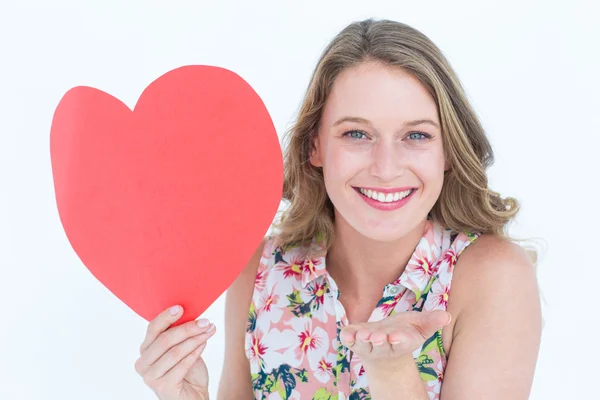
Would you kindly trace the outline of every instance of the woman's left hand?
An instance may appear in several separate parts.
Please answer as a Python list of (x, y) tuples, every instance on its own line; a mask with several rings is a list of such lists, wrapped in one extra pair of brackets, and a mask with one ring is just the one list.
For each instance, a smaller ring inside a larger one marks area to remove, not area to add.
[(381, 367), (385, 369), (393, 368), (396, 360), (401, 366), (409, 354), (412, 358), (412, 353), (437, 331), (450, 323), (451, 317), (448, 312), (440, 310), (429, 312), (420, 312), (412, 311), (395, 314), (380, 321), (348, 325), (340, 332), (340, 338), (343, 344), (357, 354), (366, 370), (370, 367)]

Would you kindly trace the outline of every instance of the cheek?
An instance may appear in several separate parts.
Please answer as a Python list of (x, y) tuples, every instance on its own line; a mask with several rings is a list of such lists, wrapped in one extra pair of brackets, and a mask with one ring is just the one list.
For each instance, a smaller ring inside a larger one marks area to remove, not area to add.
[(344, 177), (351, 177), (359, 170), (365, 162), (365, 156), (364, 151), (356, 151), (356, 149), (351, 150), (342, 146), (331, 146), (326, 149), (324, 156), (324, 173), (325, 173), (331, 176)]
[(445, 162), (443, 153), (439, 151), (434, 151), (430, 152), (425, 152), (417, 155), (413, 158), (412, 167), (415, 174), (422, 181), (425, 186), (435, 187), (439, 186), (443, 183)]

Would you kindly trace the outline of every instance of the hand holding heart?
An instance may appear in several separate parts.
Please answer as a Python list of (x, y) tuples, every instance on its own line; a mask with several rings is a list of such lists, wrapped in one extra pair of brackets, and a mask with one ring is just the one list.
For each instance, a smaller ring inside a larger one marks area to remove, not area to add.
[(395, 314), (380, 321), (348, 325), (341, 331), (340, 336), (341, 342), (359, 356), (367, 371), (369, 367), (388, 369), (393, 367), (395, 361), (401, 362), (416, 349), (421, 345), (437, 331), (451, 322), (451, 315), (445, 311), (438, 310), (430, 312), (418, 312), (412, 311)]
[(176, 327), (172, 327), (182, 316), (182, 310), (180, 306), (173, 306), (160, 314), (149, 323), (145, 339), (140, 347), (140, 356), (135, 364), (135, 369), (138, 374), (143, 377), (145, 383), (156, 393), (160, 400), (209, 400), (208, 387), (209, 377), (206, 365), (201, 357), (208, 340), (215, 332), (215, 327), (205, 319), (191, 321)]

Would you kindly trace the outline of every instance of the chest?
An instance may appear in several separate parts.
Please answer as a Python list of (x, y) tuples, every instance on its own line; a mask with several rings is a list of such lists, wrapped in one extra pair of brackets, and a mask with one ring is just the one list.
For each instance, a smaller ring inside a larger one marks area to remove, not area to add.
[(348, 324), (358, 324), (368, 322), (372, 317), (373, 313), (381, 299), (380, 295), (374, 295), (364, 298), (359, 298), (350, 295), (344, 296), (343, 294), (339, 296), (339, 300), (347, 318)]
[[(267, 399), (276, 392), (283, 399), (311, 398), (320, 395), (333, 397), (337, 395), (343, 398), (369, 398), (368, 377), (359, 359), (352, 356), (351, 352), (339, 342), (339, 332), (350, 323), (381, 320), (393, 312), (406, 312), (414, 306), (414, 297), (410, 292), (399, 292), (397, 297), (392, 300), (387, 295), (382, 298), (354, 299), (350, 296), (344, 297), (336, 290), (331, 290), (324, 277), (302, 288), (297, 282), (288, 285), (285, 280), (269, 281), (263, 289), (255, 292), (252, 301), (246, 338), (246, 354), (250, 363), (253, 388), (257, 399)], [(439, 393), (443, 368), (443, 360), (434, 345), (434, 352), (424, 353), (418, 348), (414, 354), (416, 364), (434, 385), (428, 388)]]
[[(266, 268), (257, 277), (247, 324), (245, 350), (249, 362), (255, 399), (279, 398), (283, 399), (324, 398), (367, 399), (369, 395), (367, 376), (358, 357), (354, 357), (339, 341), (340, 331), (349, 324), (380, 321), (394, 314), (409, 311), (428, 311), (446, 308), (453, 266), (463, 248), (473, 240), (470, 236), (450, 237), (448, 232), (428, 230), (417, 248), (401, 277), (381, 290), (366, 297), (358, 298), (344, 291), (333, 278), (324, 269), (324, 256), (309, 259), (293, 249), (284, 252), (280, 250), (268, 251), (263, 261)], [(412, 353), (430, 399), (439, 399), (446, 360), (440, 330)]]

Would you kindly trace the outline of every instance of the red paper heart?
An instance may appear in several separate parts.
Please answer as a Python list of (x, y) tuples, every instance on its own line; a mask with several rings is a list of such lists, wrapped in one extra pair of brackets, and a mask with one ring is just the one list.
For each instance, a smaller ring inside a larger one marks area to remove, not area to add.
[(186, 310), (177, 325), (198, 317), (222, 294), (239, 274), (266, 233), (278, 208), (282, 193), (283, 165), (280, 145), (273, 123), (260, 97), (241, 77), (226, 69), (210, 66), (184, 66), (164, 74), (145, 89), (133, 111), (116, 98), (94, 88), (76, 87), (68, 91), (60, 101), (53, 118), (50, 141), (52, 166), (58, 211), (69, 241), (84, 264), (97, 279), (141, 317), (150, 320), (167, 307), (179, 303)]

